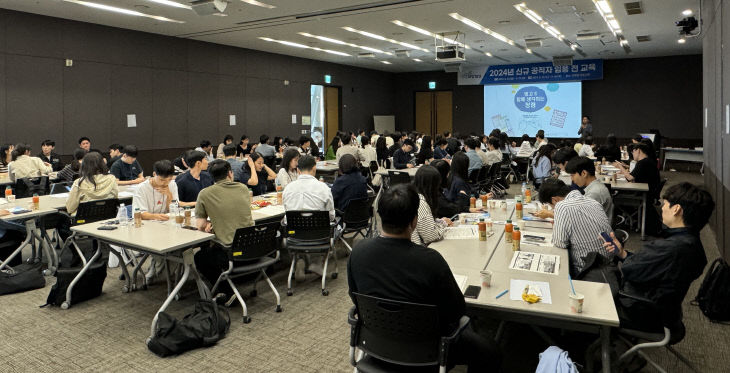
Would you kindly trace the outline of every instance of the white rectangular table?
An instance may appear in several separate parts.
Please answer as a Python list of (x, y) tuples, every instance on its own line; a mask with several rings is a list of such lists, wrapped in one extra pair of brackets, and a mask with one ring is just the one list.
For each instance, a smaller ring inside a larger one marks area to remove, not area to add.
[(699, 149), (679, 148), (665, 147), (660, 149), (664, 152), (664, 159), (662, 167), (662, 171), (666, 169), (666, 161), (669, 160), (682, 161), (700, 163), (701, 165), (701, 173), (703, 174), (704, 167), (704, 163), (703, 150)]

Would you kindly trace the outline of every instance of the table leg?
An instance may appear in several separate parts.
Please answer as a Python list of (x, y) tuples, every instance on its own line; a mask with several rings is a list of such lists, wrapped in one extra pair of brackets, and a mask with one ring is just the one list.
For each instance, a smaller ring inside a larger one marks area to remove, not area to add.
[(165, 311), (166, 309), (173, 300), (187, 280), (190, 274), (191, 269), (191, 265), (186, 264), (184, 270), (181, 280), (177, 284), (171, 293), (170, 293), (161, 307), (157, 312), (153, 318), (150, 330), (150, 335), (146, 341), (146, 344), (149, 344), (150, 340), (155, 336), (157, 328), (157, 324), (160, 313)]
[[(29, 221), (26, 221), (26, 229), (27, 233), (26, 237), (23, 242), (19, 245), (17, 249), (6, 258), (5, 261), (0, 260), (0, 270), (4, 269), (7, 265), (15, 256), (20, 255), (21, 251), (25, 246), (30, 244), (33, 238), (32, 229), (36, 225), (33, 223), (29, 223)], [(29, 228), (30, 225), (32, 228)]]
[[(121, 252), (110, 248), (110, 252), (117, 256), (123, 275), (125, 279), (125, 285), (123, 285), (122, 292), (126, 293), (130, 292), (133, 288), (129, 273), (126, 267), (126, 264), (124, 260), (124, 257)], [(105, 244), (100, 242), (100, 245)]]
[(77, 274), (69, 285), (66, 292), (66, 300), (62, 303), (61, 308), (64, 309), (68, 309), (72, 303), (72, 295), (73, 289), (78, 282), (89, 269), (92, 264), (101, 256), (102, 246), (100, 242), (96, 251), (90, 260), (87, 261), (81, 271)]
[(611, 372), (611, 361), (610, 331), (610, 327), (606, 326), (602, 326), (600, 332), (601, 343), (602, 365), (602, 372), (607, 373)]
[(641, 222), (641, 239), (644, 240), (646, 239), (645, 232), (646, 215), (647, 209), (647, 196), (648, 192), (644, 192), (643, 195), (642, 201)]
[[(137, 286), (137, 279), (138, 273), (142, 266), (150, 255), (151, 254), (145, 253), (144, 254), (142, 258), (133, 269), (132, 277), (132, 281), (131, 285), (133, 290), (136, 290)], [(146, 276), (143, 272), (143, 277), (145, 278), (144, 283), (144, 284), (145, 289), (147, 284), (146, 281)]]

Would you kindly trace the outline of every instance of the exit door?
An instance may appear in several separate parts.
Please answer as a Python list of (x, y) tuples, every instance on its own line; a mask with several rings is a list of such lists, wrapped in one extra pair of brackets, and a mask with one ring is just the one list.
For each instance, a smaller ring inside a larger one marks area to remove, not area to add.
[(415, 127), (416, 131), (433, 137), (437, 134), (447, 131), (451, 132), (453, 121), (452, 98), (452, 91), (437, 91), (433, 92), (415, 92)]

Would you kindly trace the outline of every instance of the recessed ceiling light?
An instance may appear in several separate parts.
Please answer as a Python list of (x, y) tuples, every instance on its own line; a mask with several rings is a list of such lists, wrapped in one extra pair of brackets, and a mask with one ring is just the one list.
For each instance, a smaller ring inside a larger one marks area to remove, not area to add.
[(694, 13), (693, 12), (691, 9), (687, 9), (682, 12), (682, 14), (685, 16), (690, 16)]
[(631, 52), (628, 42), (625, 38), (622, 32), (620, 25), (613, 12), (610, 5), (607, 0), (592, 0), (596, 8), (606, 23), (609, 29), (613, 34), (616, 38), (619, 43), (623, 48), (627, 54)]
[(314, 47), (298, 43), (287, 41), (282, 40), (278, 40), (266, 37), (259, 37), (257, 38), (265, 41), (278, 43), (280, 44), (298, 48), (306, 49), (310, 49), (314, 50), (328, 53), (343, 56), (350, 56), (349, 54), (342, 52)]
[(423, 61), (417, 58), (413, 58), (412, 60), (416, 62), (421, 62)]
[[(407, 47), (413, 49), (422, 51), (427, 53), (431, 52), (427, 49), (423, 48), (407, 43), (387, 38), (383, 36), (365, 31), (358, 30), (351, 27), (341, 27), (345, 30), (352, 32), (378, 40), (387, 41), (391, 43)], [(392, 49), (398, 49), (397, 47)]]
[(389, 65), (391, 64), (391, 62), (385, 61), (379, 61), (384, 64)]
[(678, 43), (680, 44), (684, 44), (686, 41), (687, 40), (683, 38), (679, 38), (681, 39), (678, 39)]
[(328, 37), (310, 34), (305, 32), (299, 32), (299, 34), (303, 36), (317, 39), (323, 41), (336, 44), (342, 45), (346, 45), (348, 46), (365, 50), (372, 52), (385, 54), (392, 55), (392, 53), (369, 47), (359, 45), (351, 43)]
[(240, 0), (243, 2), (248, 4), (266, 8), (271, 9), (276, 8), (276, 6), (260, 2), (256, 0)]
[(87, 1), (75, 0), (63, 0), (66, 2), (72, 3), (89, 7), (102, 10), (128, 15), (135, 16), (139, 16), (153, 19), (161, 21), (177, 23), (184, 23), (184, 21), (180, 21), (160, 16), (151, 15), (149, 14), (127, 9), (91, 2)]
[(188, 5), (182, 4), (175, 1), (169, 0), (146, 0), (156, 3), (173, 7), (187, 9), (192, 9), (192, 7)]

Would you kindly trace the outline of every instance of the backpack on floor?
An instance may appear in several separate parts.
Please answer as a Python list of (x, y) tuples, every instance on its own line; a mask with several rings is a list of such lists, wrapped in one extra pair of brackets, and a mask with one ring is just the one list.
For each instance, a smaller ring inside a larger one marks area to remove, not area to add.
[[(58, 281), (52, 287), (47, 299), (46, 305), (53, 305), (60, 306), (66, 299), (67, 290), (72, 281), (82, 270), (83, 264), (76, 250), (72, 248), (72, 244), (67, 242), (62, 251), (60, 257), (60, 264), (55, 275)], [(107, 273), (108, 251), (102, 251), (102, 255), (94, 262), (74, 286), (72, 293), (71, 303), (76, 304), (100, 296)], [(81, 239), (75, 240), (87, 260), (90, 260), (99, 244), (97, 241), (90, 239)]]
[(16, 293), (45, 287), (45, 279), (42, 273), (42, 265), (41, 261), (36, 263), (21, 264), (10, 269), (6, 268), (0, 271), (0, 295)]
[(730, 266), (721, 258), (717, 258), (711, 265), (703, 281), (696, 297), (692, 302), (693, 305), (698, 305), (703, 314), (709, 318), (712, 322), (723, 322), (730, 321)]
[(230, 317), (227, 308), (219, 305), (216, 300), (203, 300), (197, 302), (193, 312), (185, 316), (182, 320), (178, 320), (164, 312), (159, 313), (157, 329), (155, 335), (148, 343), (149, 350), (161, 357), (176, 355), (201, 347), (207, 347), (215, 344), (225, 336), (230, 326)]

